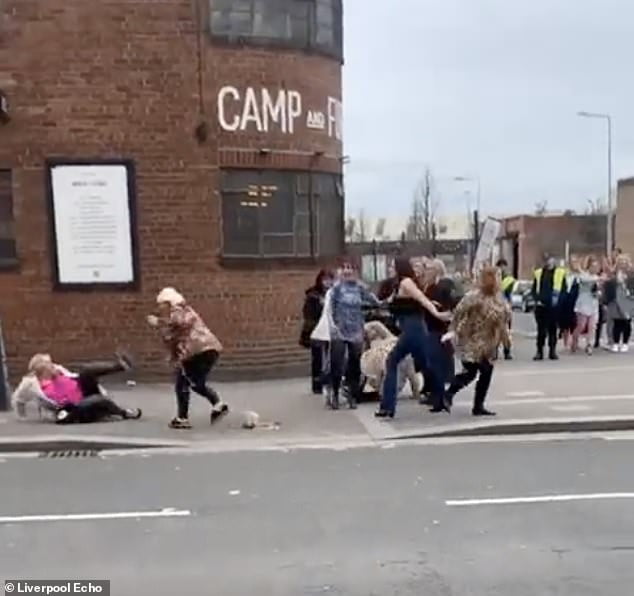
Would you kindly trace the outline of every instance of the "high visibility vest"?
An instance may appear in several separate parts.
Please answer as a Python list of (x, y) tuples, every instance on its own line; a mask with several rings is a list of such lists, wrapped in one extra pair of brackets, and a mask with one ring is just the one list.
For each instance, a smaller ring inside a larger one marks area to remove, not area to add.
[(511, 275), (507, 275), (502, 279), (501, 286), (503, 293), (507, 293), (512, 286), (516, 283), (516, 279)]
[[(552, 305), (557, 306), (561, 294), (566, 277), (566, 270), (561, 267), (556, 267), (554, 271), (553, 278)], [(539, 298), (543, 268), (538, 268), (534, 273), (534, 278), (536, 282), (536, 293)]]

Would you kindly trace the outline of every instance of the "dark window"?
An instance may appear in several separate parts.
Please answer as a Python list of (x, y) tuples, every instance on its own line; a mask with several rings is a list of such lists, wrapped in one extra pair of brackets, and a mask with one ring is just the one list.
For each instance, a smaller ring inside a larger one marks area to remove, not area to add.
[(0, 169), (0, 267), (8, 265), (14, 265), (17, 261), (17, 256), (14, 226), (12, 179), (12, 174), (11, 170), (4, 170)]
[(335, 174), (258, 170), (224, 170), (223, 175), (222, 200), (223, 241), (223, 255), (229, 257), (327, 257), (341, 255), (343, 248), (343, 191), (341, 176)]
[(213, 38), (234, 43), (247, 43), (257, 45), (270, 45), (316, 51), (341, 59), (343, 55), (343, 25), (342, 0), (209, 0), (211, 8), (210, 15), (210, 30)]

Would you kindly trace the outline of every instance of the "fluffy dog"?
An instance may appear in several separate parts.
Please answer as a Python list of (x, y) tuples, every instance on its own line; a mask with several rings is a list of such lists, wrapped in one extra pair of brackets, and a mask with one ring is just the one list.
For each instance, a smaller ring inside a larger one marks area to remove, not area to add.
[[(361, 362), (361, 369), (369, 387), (374, 392), (381, 393), (385, 376), (387, 359), (397, 341), (397, 337), (390, 332), (385, 325), (377, 321), (372, 321), (365, 324), (365, 334), (369, 347), (362, 355)], [(422, 388), (421, 376), (416, 372), (412, 356), (408, 356), (399, 363), (397, 387), (399, 395), (403, 390), (405, 385), (409, 381), (413, 399), (418, 399)]]

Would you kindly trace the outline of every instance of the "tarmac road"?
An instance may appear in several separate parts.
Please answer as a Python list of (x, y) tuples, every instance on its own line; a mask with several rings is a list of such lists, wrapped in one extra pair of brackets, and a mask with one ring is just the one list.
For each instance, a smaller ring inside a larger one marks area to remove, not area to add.
[[(356, 596), (530, 596), (623, 596), (631, 593), (634, 582), (634, 483), (631, 436), (618, 441), (606, 439), (492, 442), (336, 450), (137, 456), (76, 459), (0, 459), (0, 578), (78, 578), (111, 579), (113, 596), (217, 595), (222, 596), (298, 596), (318, 594)], [(45, 514), (59, 517), (31, 519)], [(72, 520), (77, 513), (89, 518)]]

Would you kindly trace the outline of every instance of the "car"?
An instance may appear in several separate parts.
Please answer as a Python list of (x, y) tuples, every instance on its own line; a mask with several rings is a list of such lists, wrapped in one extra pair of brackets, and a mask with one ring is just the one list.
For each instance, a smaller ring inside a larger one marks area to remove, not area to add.
[(519, 310), (526, 313), (534, 311), (535, 303), (532, 293), (532, 283), (529, 281), (521, 280), (516, 282), (511, 295), (511, 306), (513, 310)]

